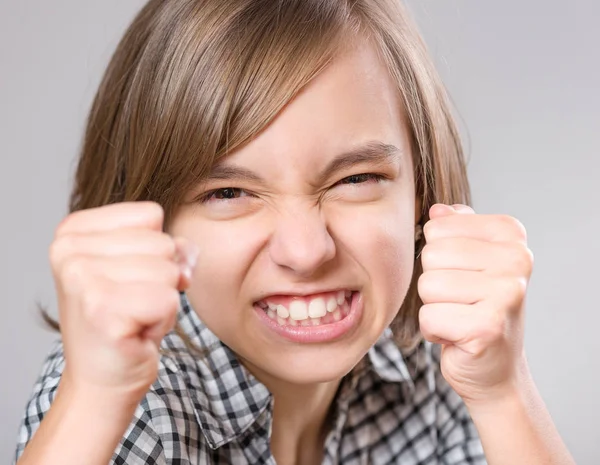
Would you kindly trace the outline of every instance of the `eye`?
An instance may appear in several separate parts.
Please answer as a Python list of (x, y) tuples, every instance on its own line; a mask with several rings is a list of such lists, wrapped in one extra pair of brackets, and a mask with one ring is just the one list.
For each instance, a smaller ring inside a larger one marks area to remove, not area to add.
[(384, 176), (378, 174), (372, 173), (363, 173), (349, 176), (339, 181), (338, 184), (362, 184), (370, 181), (379, 182), (384, 179)]
[(203, 204), (210, 201), (225, 201), (232, 200), (249, 195), (241, 188), (227, 187), (213, 190), (206, 193), (202, 195), (200, 199)]

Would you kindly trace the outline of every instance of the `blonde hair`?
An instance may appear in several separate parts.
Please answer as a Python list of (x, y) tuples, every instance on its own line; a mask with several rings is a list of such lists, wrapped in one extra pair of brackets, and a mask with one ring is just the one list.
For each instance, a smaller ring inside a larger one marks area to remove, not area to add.
[[(71, 211), (125, 201), (151, 200), (163, 205), (167, 225), (188, 190), (209, 172), (215, 161), (248, 142), (271, 122), (290, 100), (331, 62), (343, 47), (351, 47), (354, 40), (371, 39), (398, 88), (409, 123), (413, 145), (416, 193), (422, 200), (422, 225), (428, 220), (427, 213), (432, 203), (470, 203), (469, 189), (461, 144), (445, 90), (430, 60), (425, 45), (403, 6), (396, 0), (150, 0), (130, 25), (113, 56), (101, 83), (90, 112), (70, 202)], [(416, 288), (417, 279), (423, 271), (417, 258), (413, 278), (405, 300), (391, 327), (400, 348), (414, 347), (419, 340), (418, 311), (421, 305)]]

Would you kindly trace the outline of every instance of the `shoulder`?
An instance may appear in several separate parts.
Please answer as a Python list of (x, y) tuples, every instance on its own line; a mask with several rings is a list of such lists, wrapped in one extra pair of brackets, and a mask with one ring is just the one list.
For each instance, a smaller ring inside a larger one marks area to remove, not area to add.
[(65, 363), (62, 342), (57, 340), (52, 346), (42, 365), (41, 371), (35, 383), (29, 399), (25, 406), (25, 410), (18, 433), (16, 460), (21, 455), (25, 447), (39, 426), (45, 414), (49, 409), (54, 399), (64, 368)]
[(31, 395), (25, 407), (25, 411), (19, 428), (15, 456), (15, 462), (19, 458), (24, 451), (25, 447), (39, 427), (45, 414), (50, 408), (55, 396), (65, 364), (62, 342), (57, 340), (52, 346), (42, 365), (40, 373), (37, 380), (34, 385)]
[(370, 369), (363, 371), (350, 395), (352, 399), (349, 405), (347, 427), (344, 432), (344, 448), (349, 454), (360, 452), (369, 456), (370, 463), (414, 463), (414, 456), (435, 458), (449, 464), (468, 463), (485, 464), (477, 433), (462, 400), (448, 384), (441, 373), (441, 347), (422, 339), (417, 346), (409, 350), (400, 350), (391, 339), (381, 338), (369, 353)]
[[(189, 451), (182, 449), (179, 443), (189, 442), (190, 437), (196, 441), (196, 449), (200, 446), (197, 422), (195, 416), (195, 406), (187, 386), (184, 370), (186, 365), (179, 360), (184, 356), (166, 352), (160, 359), (158, 377), (139, 404), (125, 433), (114, 454), (112, 463), (142, 464), (151, 463), (169, 463), (173, 460), (180, 460), (183, 464)], [(25, 409), (18, 432), (15, 461), (21, 456), (26, 446), (32, 438), (52, 405), (65, 365), (65, 361), (62, 342), (58, 341), (54, 344), (46, 357)], [(176, 343), (176, 335), (167, 335), (172, 347)]]

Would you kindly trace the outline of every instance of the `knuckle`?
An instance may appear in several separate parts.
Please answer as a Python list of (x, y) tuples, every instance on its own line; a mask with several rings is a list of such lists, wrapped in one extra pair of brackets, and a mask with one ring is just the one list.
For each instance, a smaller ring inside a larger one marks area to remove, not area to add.
[(523, 275), (529, 276), (533, 270), (534, 258), (532, 251), (523, 243), (519, 243), (516, 247), (516, 249), (513, 254), (516, 269), (520, 271)]
[(471, 342), (469, 346), (469, 352), (476, 356), (482, 356), (486, 349), (505, 338), (506, 316), (495, 310), (484, 310), (484, 314), (476, 326), (472, 331), (470, 338)]
[(48, 250), (48, 254), (51, 264), (53, 268), (57, 268), (63, 260), (66, 253), (64, 239), (56, 238), (50, 245)]
[[(137, 275), (138, 279), (151, 282), (158, 286), (156, 291), (162, 294), (164, 288), (172, 289), (178, 280), (181, 272), (179, 266), (175, 261), (167, 259), (163, 257), (155, 256), (151, 255), (142, 257), (132, 265), (131, 275)], [(127, 278), (131, 278), (128, 273)]]
[(422, 248), (421, 255), (421, 261), (423, 269), (425, 270), (433, 267), (435, 252), (431, 244), (427, 244)]
[(423, 227), (423, 234), (427, 241), (429, 241), (435, 237), (436, 235), (437, 228), (437, 224), (435, 220), (428, 220)]
[(80, 248), (81, 237), (77, 234), (69, 233), (58, 237), (52, 242), (49, 248), (49, 252), (50, 258), (52, 262), (59, 263), (61, 259), (76, 251)]
[(169, 284), (174, 285), (178, 283), (182, 273), (182, 269), (181, 266), (173, 261), (169, 261), (168, 263), (169, 271), (168, 270), (169, 276)]
[(166, 307), (168, 311), (168, 314), (175, 314), (178, 312), (180, 305), (180, 296), (179, 291), (170, 287), (165, 298), (166, 303)]
[(158, 283), (160, 284), (153, 285), (151, 290), (149, 288), (149, 298), (157, 304), (158, 304), (159, 308), (163, 308), (167, 311), (171, 311), (173, 307), (177, 307), (179, 304), (179, 291), (172, 286), (167, 283)]
[(164, 210), (162, 206), (158, 203), (153, 201), (143, 201), (143, 208), (145, 209), (145, 213), (151, 218), (161, 222), (164, 220)]
[(417, 285), (419, 293), (424, 303), (426, 303), (431, 300), (431, 297), (434, 291), (435, 285), (435, 279), (434, 275), (430, 272), (425, 271), (419, 276)]
[(67, 233), (70, 228), (72, 223), (75, 221), (78, 216), (78, 212), (73, 212), (62, 219), (59, 223), (55, 229), (54, 237), (57, 238), (62, 236)]
[(122, 322), (116, 321), (111, 321), (106, 324), (103, 324), (102, 335), (111, 345), (119, 343), (123, 338), (125, 333)]
[(510, 231), (515, 238), (526, 243), (527, 239), (527, 234), (525, 226), (517, 219), (515, 217), (508, 215), (500, 215), (499, 218), (500, 222)]
[(525, 247), (523, 251), (524, 259), (523, 257), (525, 268), (525, 270), (529, 272), (526, 274), (531, 274), (532, 271), (534, 266), (535, 260), (534, 254), (530, 248), (526, 247)]
[(531, 274), (533, 267), (533, 254), (526, 244), (519, 242), (507, 242), (503, 243), (498, 243), (499, 251), (499, 258), (504, 267), (502, 271), (521, 276), (528, 276)]
[(432, 313), (430, 305), (426, 304), (420, 307), (418, 315), (419, 325), (422, 331), (427, 331), (428, 326), (429, 327), (432, 320)]
[(176, 244), (172, 236), (167, 233), (163, 232), (160, 232), (157, 237), (158, 245), (161, 255), (171, 258), (176, 255)]
[(499, 340), (504, 336), (505, 317), (497, 311), (488, 312), (488, 316), (485, 320), (483, 326), (481, 330), (481, 335), (484, 340), (490, 342), (494, 342)]
[(164, 333), (165, 334), (172, 329), (175, 325), (180, 306), (180, 297), (178, 291), (171, 290), (165, 293), (165, 303), (161, 316), (161, 320)]
[(515, 277), (511, 278), (507, 278), (503, 280), (503, 295), (505, 295), (507, 300), (510, 304), (519, 304), (525, 299), (527, 288), (527, 280), (523, 277)]
[(422, 249), (421, 256), (423, 268), (429, 270), (446, 268), (453, 259), (453, 254), (463, 246), (459, 239), (452, 238), (446, 238), (428, 243)]
[[(107, 310), (110, 306), (109, 300), (111, 293), (102, 288), (102, 286), (96, 286), (87, 290), (81, 297), (82, 307), (82, 311), (84, 318), (96, 325), (101, 327), (105, 326), (103, 323), (106, 316)], [(106, 325), (108, 328), (110, 325)]]
[(168, 286), (164, 286), (159, 289), (156, 289), (154, 304), (158, 304), (156, 308), (158, 312), (157, 317), (162, 322), (162, 326), (171, 327), (174, 323), (176, 321), (180, 306), (180, 296), (178, 291), (172, 287)]
[(70, 257), (64, 260), (58, 274), (64, 282), (72, 284), (81, 282), (84, 277), (90, 272), (91, 266), (91, 261), (88, 257), (81, 255), (71, 255)]

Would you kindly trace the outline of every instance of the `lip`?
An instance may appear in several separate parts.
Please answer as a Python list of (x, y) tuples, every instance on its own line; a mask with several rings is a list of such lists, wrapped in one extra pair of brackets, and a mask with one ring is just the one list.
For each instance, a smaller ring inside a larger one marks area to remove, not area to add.
[(284, 296), (293, 298), (296, 297), (306, 297), (313, 296), (321, 294), (325, 294), (334, 293), (341, 291), (347, 291), (356, 292), (356, 290), (352, 288), (329, 288), (325, 289), (321, 288), (322, 289), (308, 289), (300, 291), (298, 290), (290, 290), (286, 291), (286, 290), (271, 292), (267, 294), (266, 293), (260, 296), (255, 300), (255, 304), (260, 301), (269, 300), (269, 298), (280, 296)]
[(289, 341), (299, 343), (315, 343), (332, 342), (341, 338), (357, 326), (362, 316), (363, 308), (363, 300), (361, 292), (352, 292), (349, 312), (347, 316), (337, 322), (316, 326), (291, 326), (287, 325), (281, 326), (276, 321), (269, 318), (263, 309), (255, 303), (254, 307), (255, 312), (259, 320), (268, 330)]

